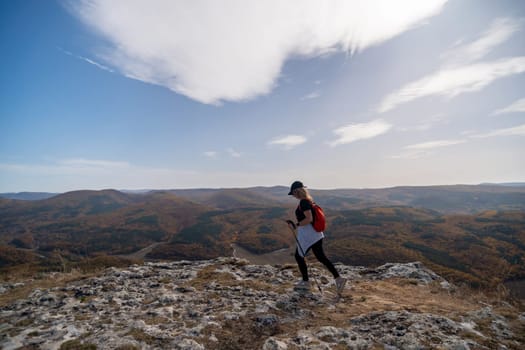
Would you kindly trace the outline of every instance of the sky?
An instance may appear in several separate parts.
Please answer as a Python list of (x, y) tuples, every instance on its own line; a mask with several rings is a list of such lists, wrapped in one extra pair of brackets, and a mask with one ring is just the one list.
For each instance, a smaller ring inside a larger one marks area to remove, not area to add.
[(525, 1), (487, 0), (251, 1), (102, 0), (74, 1), (7, 0), (0, 3), (0, 192), (42, 191), (57, 192), (85, 189), (149, 189), (214, 188), (286, 185), (301, 179), (309, 188), (377, 188), (399, 186), (525, 182)]

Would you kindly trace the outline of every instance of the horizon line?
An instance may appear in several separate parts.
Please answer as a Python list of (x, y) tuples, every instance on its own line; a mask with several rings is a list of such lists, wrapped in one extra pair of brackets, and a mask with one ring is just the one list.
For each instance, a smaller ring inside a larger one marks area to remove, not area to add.
[[(95, 189), (83, 188), (58, 192), (52, 191), (14, 191), (0, 192), (1, 195), (10, 194), (35, 193), (48, 194), (62, 194), (71, 192), (90, 191), (96, 192), (99, 191), (109, 191), (111, 190), (121, 192), (138, 192), (167, 191), (201, 190), (243, 190), (257, 188), (273, 188), (280, 187), (287, 188), (290, 186), (284, 185), (257, 185), (255, 186), (231, 187), (197, 187), (175, 188), (147, 188), (129, 189), (105, 188)], [(352, 190), (374, 190), (389, 189), (407, 187), (417, 188), (434, 187), (474, 186), (497, 186), (520, 187), (525, 186), (525, 181), (511, 181), (509, 182), (492, 182), (470, 183), (442, 184), (412, 185), (399, 185), (379, 187), (346, 187), (324, 188), (317, 188), (306, 186), (305, 187), (311, 190), (318, 191)]]

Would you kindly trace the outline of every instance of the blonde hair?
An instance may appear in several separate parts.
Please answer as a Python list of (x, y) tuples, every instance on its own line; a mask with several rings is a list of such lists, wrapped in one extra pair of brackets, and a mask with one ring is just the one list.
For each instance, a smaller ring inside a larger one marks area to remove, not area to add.
[(312, 197), (307, 189), (303, 187), (302, 187), (295, 190), (297, 194), (300, 199), (305, 199), (309, 200), (313, 202), (313, 197)]

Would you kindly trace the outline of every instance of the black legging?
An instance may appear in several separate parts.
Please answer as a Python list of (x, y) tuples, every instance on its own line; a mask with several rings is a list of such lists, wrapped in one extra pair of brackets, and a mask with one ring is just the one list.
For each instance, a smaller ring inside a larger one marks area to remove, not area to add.
[[(322, 244), (323, 240), (322, 238), (314, 244), (304, 252), (305, 256), (311, 248), (313, 252), (318, 261), (325, 265), (332, 274), (334, 278), (338, 278), (339, 274), (337, 270), (324, 253)], [(304, 281), (308, 281), (308, 271), (306, 263), (305, 258), (300, 255), (297, 247), (296, 250), (295, 257)]]

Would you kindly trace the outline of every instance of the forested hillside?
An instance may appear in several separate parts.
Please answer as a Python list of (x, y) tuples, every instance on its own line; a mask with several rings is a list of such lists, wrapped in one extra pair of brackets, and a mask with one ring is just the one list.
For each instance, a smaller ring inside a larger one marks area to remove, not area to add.
[[(294, 245), (294, 239), (283, 220), (292, 218), (296, 203), (281, 187), (261, 188), (247, 189), (160, 191), (139, 194), (124, 193), (112, 190), (71, 192), (43, 200), (29, 201), (0, 199), (0, 266), (5, 273), (21, 267), (38, 271), (69, 268), (96, 259), (107, 264), (115, 264), (115, 259), (149, 247), (146, 259), (189, 260), (204, 259), (231, 255), (233, 243), (255, 254), (266, 253)], [(494, 285), (504, 281), (525, 279), (525, 214), (523, 189), (497, 186), (472, 188), (420, 188), (372, 190), (356, 195), (352, 190), (326, 191), (312, 191), (317, 201), (325, 208), (329, 225), (326, 231), (325, 249), (334, 260), (348, 264), (369, 266), (392, 262), (422, 261), (446, 277), (476, 285)], [(443, 205), (444, 197), (454, 204), (443, 210), (428, 208)], [(452, 207), (461, 205), (467, 210), (450, 213)], [(484, 208), (472, 214), (473, 208)]]

